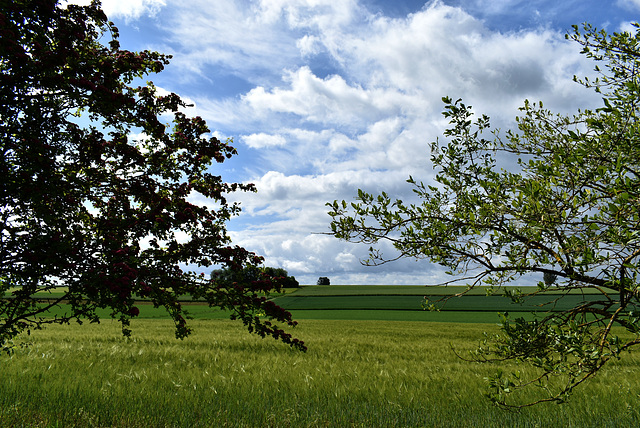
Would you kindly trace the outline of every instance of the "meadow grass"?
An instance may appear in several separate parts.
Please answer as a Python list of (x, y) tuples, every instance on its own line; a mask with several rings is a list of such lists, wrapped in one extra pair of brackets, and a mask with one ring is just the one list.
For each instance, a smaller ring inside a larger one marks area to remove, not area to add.
[(593, 427), (636, 426), (640, 425), (640, 381), (637, 375), (638, 360), (633, 354), (613, 364), (577, 393), (568, 404), (537, 407), (516, 413), (497, 409), (481, 396), (485, 385), (483, 378), (497, 370), (495, 366), (466, 363), (453, 355), (451, 345), (461, 353), (473, 348), (484, 332), (497, 328), (493, 325), (392, 321), (302, 320), (295, 333), (309, 345), (308, 353), (299, 353), (275, 341), (248, 335), (239, 323), (226, 320), (193, 320), (194, 335), (183, 341), (175, 340), (168, 320), (134, 320), (134, 336), (128, 340), (120, 336), (118, 323), (109, 321), (96, 325), (53, 326), (24, 338), (31, 343), (10, 356), (0, 355), (0, 427), (201, 427), (224, 426), (267, 427), (396, 427), (540, 426)]

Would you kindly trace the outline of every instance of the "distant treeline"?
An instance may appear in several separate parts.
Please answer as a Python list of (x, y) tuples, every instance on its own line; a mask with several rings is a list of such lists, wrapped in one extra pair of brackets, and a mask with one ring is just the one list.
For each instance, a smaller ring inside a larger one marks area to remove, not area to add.
[(248, 266), (240, 270), (233, 270), (226, 268), (216, 269), (211, 272), (211, 280), (220, 281), (231, 283), (236, 282), (240, 284), (250, 284), (253, 282), (263, 280), (265, 276), (270, 278), (278, 283), (285, 288), (299, 288), (299, 283), (294, 276), (290, 276), (286, 270), (282, 268)]

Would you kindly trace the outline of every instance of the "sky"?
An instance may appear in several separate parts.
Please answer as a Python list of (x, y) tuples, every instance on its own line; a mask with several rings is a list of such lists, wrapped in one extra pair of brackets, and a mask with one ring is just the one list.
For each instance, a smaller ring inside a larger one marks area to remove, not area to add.
[[(587, 22), (610, 32), (631, 29), (630, 23), (640, 20), (640, 0), (437, 0), (103, 0), (103, 9), (120, 30), (121, 48), (136, 51), (148, 49), (174, 55), (164, 72), (148, 77), (161, 89), (176, 93), (195, 105), (187, 113), (202, 116), (218, 139), (232, 138), (239, 154), (234, 159), (211, 170), (228, 182), (249, 182), (257, 184), (257, 194), (236, 194), (233, 198), (241, 203), (242, 214), (227, 225), (232, 242), (265, 257), (265, 265), (284, 268), (302, 284), (315, 284), (319, 276), (329, 277), (332, 284), (400, 284), (433, 285), (449, 279), (441, 268), (425, 260), (401, 260), (376, 267), (362, 266), (369, 246), (341, 241), (326, 234), (331, 228), (326, 203), (338, 200), (355, 201), (358, 188), (408, 201), (413, 195), (406, 179), (410, 176), (427, 183), (434, 177), (428, 147), (448, 126), (442, 115), (442, 97), (461, 98), (479, 114), (488, 114), (497, 128), (511, 128), (523, 100), (542, 101), (549, 110), (566, 113), (601, 104), (598, 96), (571, 81), (574, 75), (590, 75), (594, 65), (579, 54), (580, 46), (563, 38), (572, 25)], [(393, 257), (393, 249), (382, 245), (384, 254)]]

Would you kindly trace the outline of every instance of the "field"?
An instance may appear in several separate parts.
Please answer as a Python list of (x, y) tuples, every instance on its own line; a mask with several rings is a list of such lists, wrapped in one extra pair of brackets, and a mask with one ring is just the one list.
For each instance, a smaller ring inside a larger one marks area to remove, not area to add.
[[(486, 296), (486, 290), (480, 286), (467, 295), (451, 299), (442, 307), (440, 312), (425, 311), (421, 305), (426, 295), (432, 300), (436, 300), (447, 294), (455, 294), (463, 291), (464, 287), (437, 287), (378, 285), (373, 286), (361, 285), (341, 285), (337, 286), (304, 286), (298, 289), (289, 289), (283, 294), (272, 299), (278, 304), (293, 313), (296, 319), (374, 320), (492, 323), (498, 322), (497, 312), (507, 312), (530, 318), (532, 313), (564, 309), (586, 300), (600, 298), (599, 294), (573, 293), (556, 302), (558, 295), (552, 292), (542, 296), (535, 297), (521, 305), (512, 303), (509, 299), (501, 295)], [(185, 302), (188, 311), (195, 319), (226, 319), (229, 315), (222, 311), (213, 310), (196, 302)], [(166, 315), (163, 309), (153, 307), (140, 300), (140, 319), (164, 319)], [(64, 312), (63, 307), (51, 312), (55, 315)], [(41, 298), (56, 297), (56, 293), (42, 295)], [(109, 310), (103, 310), (100, 315), (108, 318)]]
[[(640, 426), (640, 379), (637, 374), (640, 361), (635, 354), (625, 355), (575, 393), (569, 404), (534, 407), (515, 413), (494, 408), (482, 395), (486, 376), (496, 372), (497, 366), (474, 364), (460, 360), (453, 354), (452, 347), (462, 353), (473, 348), (486, 332), (496, 331), (496, 323), (415, 321), (357, 320), (363, 313), (432, 316), (473, 312), (467, 311), (431, 312), (404, 310), (299, 309), (297, 315), (331, 313), (334, 319), (302, 318), (294, 333), (310, 346), (306, 355), (274, 341), (248, 335), (240, 323), (219, 319), (224, 313), (193, 320), (194, 335), (183, 341), (175, 340), (170, 322), (151, 316), (133, 321), (133, 338), (121, 338), (117, 322), (51, 327), (22, 338), (30, 344), (17, 350), (13, 356), (0, 355), (0, 427), (210, 427), (214, 426), (281, 427), (465, 427), (469, 426), (488, 427), (603, 427)], [(328, 296), (318, 288), (309, 287), (298, 292)]]
[[(422, 311), (422, 302), (426, 296), (431, 302), (440, 299), (446, 294), (459, 293), (465, 289), (461, 287), (382, 286), (308, 286), (274, 299), (279, 305), (289, 310), (333, 310), (344, 311), (371, 310)], [(453, 298), (438, 306), (443, 311), (478, 312), (538, 312), (566, 309), (586, 300), (601, 298), (599, 294), (570, 294), (557, 301), (559, 295), (551, 293), (532, 297), (522, 304), (517, 304), (502, 295), (487, 296), (484, 288), (480, 287), (467, 295)]]

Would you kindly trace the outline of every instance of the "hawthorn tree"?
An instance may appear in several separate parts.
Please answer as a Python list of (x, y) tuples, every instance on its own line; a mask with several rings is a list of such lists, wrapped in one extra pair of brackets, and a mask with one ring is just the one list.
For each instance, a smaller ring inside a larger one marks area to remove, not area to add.
[[(579, 83), (602, 94), (602, 108), (579, 111), (574, 115), (555, 114), (538, 104), (525, 102), (516, 129), (502, 134), (491, 130), (488, 116), (474, 118), (472, 108), (446, 97), (444, 115), (451, 121), (443, 142), (432, 143), (432, 161), (438, 174), (431, 185), (408, 178), (421, 203), (407, 204), (384, 193), (377, 196), (359, 190), (357, 203), (332, 202), (330, 208), (332, 234), (344, 240), (370, 244), (370, 265), (389, 261), (373, 244), (389, 240), (398, 252), (398, 257), (424, 258), (447, 268), (449, 273), (467, 285), (467, 291), (478, 285), (488, 286), (490, 292), (502, 290), (517, 302), (545, 292), (553, 302), (581, 294), (584, 298), (569, 310), (545, 313), (534, 318), (513, 318), (501, 313), (501, 332), (483, 343), (473, 355), (475, 361), (515, 360), (533, 367), (528, 372), (499, 373), (489, 380), (489, 397), (498, 405), (519, 407), (547, 401), (562, 402), (575, 387), (592, 376), (607, 363), (640, 343), (640, 298), (638, 278), (640, 250), (640, 32), (607, 34), (585, 23), (583, 30), (576, 26), (566, 37), (582, 45), (582, 53), (596, 62), (597, 80), (574, 78)], [(538, 280), (537, 287), (526, 287), (514, 292), (503, 287), (516, 281), (525, 282)]]
[[(130, 319), (140, 314), (135, 300), (145, 297), (156, 307), (165, 307), (175, 324), (177, 338), (188, 336), (187, 313), (179, 302), (183, 295), (229, 311), (232, 319), (241, 319), (251, 332), (271, 336), (304, 351), (305, 345), (271, 321), (295, 326), (290, 314), (264, 298), (265, 293), (280, 287), (266, 274), (249, 283), (217, 284), (190, 270), (189, 266), (207, 267), (216, 264), (235, 270), (261, 264), (261, 257), (231, 244), (224, 224), (239, 211), (239, 205), (227, 202), (226, 195), (235, 191), (256, 191), (252, 184), (231, 184), (209, 171), (213, 161), (220, 163), (236, 154), (235, 148), (212, 137), (202, 117), (189, 118), (179, 110), (188, 106), (175, 94), (160, 96), (152, 83), (139, 84), (146, 75), (162, 71), (170, 57), (151, 51), (131, 52), (120, 48), (117, 29), (107, 18), (96, 0), (89, 6), (60, 6), (56, 0), (0, 0), (0, 207), (0, 346), (10, 351), (16, 334), (49, 323), (67, 323), (72, 320), (99, 322), (98, 308), (106, 308), (122, 323), (124, 335), (130, 334)], [(56, 317), (47, 316), (47, 310), (64, 302), (67, 313)], [(38, 296), (55, 289), (61, 297), (38, 303)], [(208, 206), (194, 203), (195, 198), (208, 198)]]

